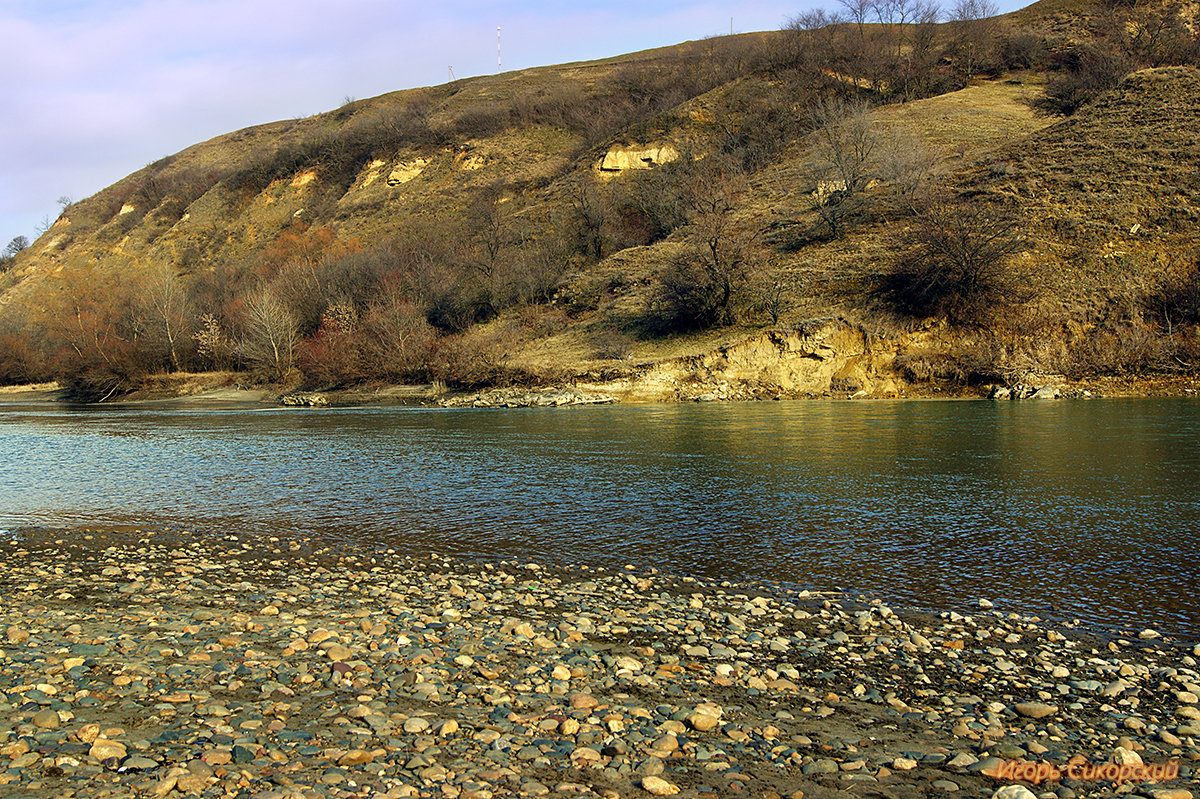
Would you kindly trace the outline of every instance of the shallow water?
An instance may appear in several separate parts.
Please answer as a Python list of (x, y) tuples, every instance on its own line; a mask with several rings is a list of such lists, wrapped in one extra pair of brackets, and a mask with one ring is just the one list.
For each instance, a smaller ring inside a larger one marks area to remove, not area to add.
[(242, 535), (314, 535), (348, 547), (610, 565), (630, 563), (709, 577), (787, 582), (818, 590), (838, 587), (924, 607), (964, 607), (977, 597), (991, 598), (997, 607), (1135, 630), (1147, 626), (1194, 639), (1200, 632), (1200, 401), (1158, 399), (1042, 402), (801, 402), (499, 410), (395, 409), (253, 410), (167, 406), (73, 410), (51, 405), (0, 406), (0, 527), (133, 524)]

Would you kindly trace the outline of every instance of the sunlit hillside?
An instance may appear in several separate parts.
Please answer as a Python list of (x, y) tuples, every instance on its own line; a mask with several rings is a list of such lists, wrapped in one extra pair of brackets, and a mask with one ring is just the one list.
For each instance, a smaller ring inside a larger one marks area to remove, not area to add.
[(0, 379), (9, 384), (56, 379), (80, 398), (112, 398), (152, 383), (170, 392), (170, 375), (212, 371), (280, 388), (326, 389), (408, 383), (463, 387), (582, 383), (627, 398), (668, 399), (832, 395), (883, 396), (1003, 384), (1194, 373), (1199, 359), (1194, 126), (1200, 97), (1194, 5), (1101, 5), (1083, 0), (1046, 0), (1003, 18), (978, 18), (971, 3), (934, 18), (923, 4), (891, 5), (858, 21), (808, 13), (780, 31), (717, 38), (603, 60), (526, 70), (395, 92), (312, 117), (275, 122), (225, 135), (172, 155), (69, 207), (40, 239), (0, 260)]

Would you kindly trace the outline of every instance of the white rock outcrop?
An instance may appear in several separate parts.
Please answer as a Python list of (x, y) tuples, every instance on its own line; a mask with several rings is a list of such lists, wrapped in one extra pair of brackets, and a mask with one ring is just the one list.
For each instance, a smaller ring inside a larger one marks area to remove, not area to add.
[(399, 162), (391, 172), (387, 179), (387, 185), (393, 187), (407, 183), (419, 176), (428, 163), (428, 159), (418, 158)]
[(615, 146), (608, 151), (597, 167), (600, 172), (613, 174), (632, 169), (647, 169), (677, 160), (680, 156), (679, 151), (669, 143), (660, 145), (632, 146)]

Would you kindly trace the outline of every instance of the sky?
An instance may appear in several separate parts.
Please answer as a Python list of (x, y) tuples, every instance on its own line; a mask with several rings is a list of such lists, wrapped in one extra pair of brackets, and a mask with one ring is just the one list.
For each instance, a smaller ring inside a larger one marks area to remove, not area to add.
[[(725, 2), (594, 0), (587, 2), (431, 0), (0, 0), (0, 25), (6, 44), (0, 50), (0, 82), (5, 100), (0, 113), (0, 247), (19, 234), (34, 240), (39, 228), (60, 214), (59, 198), (83, 199), (147, 164), (219, 134), (270, 121), (300, 117), (337, 108), (348, 98), (362, 99), (401, 89), (445, 83), (451, 68), (456, 79), (497, 71), (497, 27), (501, 28), (502, 70), (601, 58), (720, 34), (778, 29), (795, 13), (821, 5), (820, 0), (729, 0)], [(1003, 11), (1022, 6), (1021, 0), (999, 0)]]

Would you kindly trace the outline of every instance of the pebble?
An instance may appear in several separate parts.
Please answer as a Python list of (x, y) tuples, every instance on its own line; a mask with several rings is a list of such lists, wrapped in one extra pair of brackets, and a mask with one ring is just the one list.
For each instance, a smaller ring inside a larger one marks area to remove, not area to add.
[(650, 776), (642, 778), (641, 787), (650, 794), (657, 796), (669, 796), (678, 794), (680, 790), (678, 786), (657, 776)]
[[(5, 572), (23, 576), (0, 591), (0, 795), (185, 795), (347, 799), (360, 796), (489, 799), (502, 796), (691, 796), (818, 797), (845, 791), (916, 795), (992, 796), (1003, 761), (1084, 756), (1121, 762), (1200, 762), (1196, 660), (1166, 636), (1111, 648), (1106, 640), (1016, 614), (923, 614), (843, 594), (815, 594), (701, 581), (643, 570), (472, 563), (378, 552), (339, 552), (300, 539), (271, 542), (106, 531), (91, 539), (42, 531), (0, 549)], [(1090, 798), (1089, 788), (1059, 786), (1050, 799)], [(1160, 791), (1141, 786), (1134, 795), (1161, 799), (1193, 799)]]
[(430, 723), (425, 718), (408, 718), (403, 724), (403, 728), (404, 732), (413, 734), (425, 732), (430, 729)]
[(1034, 793), (1024, 786), (1020, 785), (1009, 785), (997, 789), (992, 795), (992, 799), (1038, 799)]
[(1118, 746), (1114, 751), (1111, 760), (1115, 763), (1121, 765), (1143, 765), (1144, 761), (1138, 753), (1124, 746)]
[(120, 759), (125, 757), (127, 753), (127, 747), (123, 743), (105, 738), (101, 737), (97, 737), (92, 743), (88, 751), (88, 755), (96, 760), (103, 761), (111, 759)]
[(1014, 710), (1022, 716), (1035, 719), (1040, 719), (1052, 715), (1058, 711), (1058, 706), (1037, 702), (1021, 702), (1014, 705)]
[(42, 709), (32, 716), (32, 723), (37, 727), (43, 729), (57, 729), (60, 725), (60, 719), (57, 711), (49, 709)]

